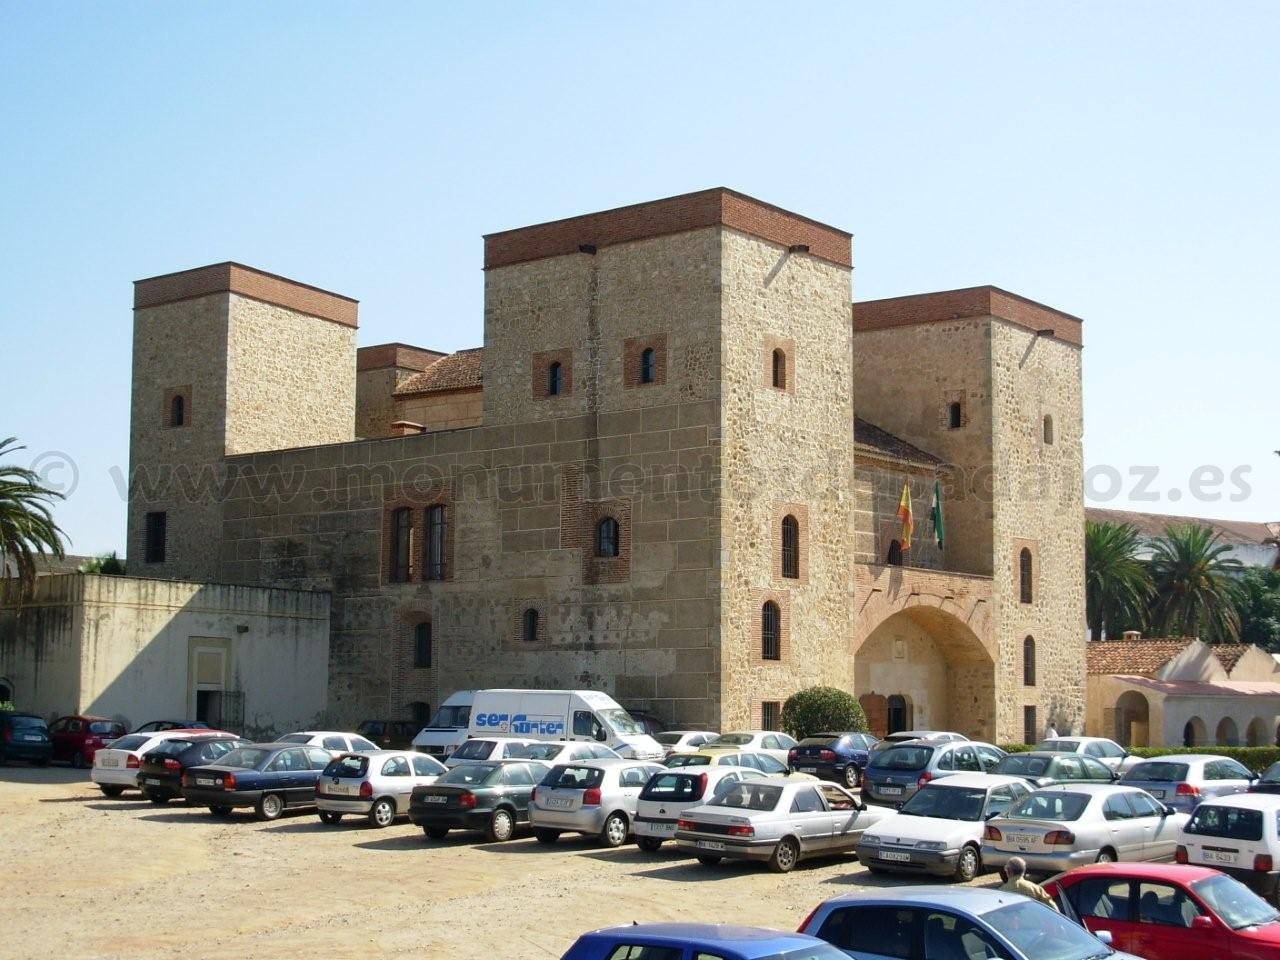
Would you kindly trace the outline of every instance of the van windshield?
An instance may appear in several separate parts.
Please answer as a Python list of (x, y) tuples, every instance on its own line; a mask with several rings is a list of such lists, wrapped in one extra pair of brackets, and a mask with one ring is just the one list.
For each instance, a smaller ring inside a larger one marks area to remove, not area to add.
[(597, 714), (602, 721), (617, 733), (623, 735), (640, 735), (644, 733), (643, 728), (624, 710), (619, 708), (598, 710)]
[(467, 705), (442, 705), (427, 726), (431, 728), (466, 728), (469, 724), (471, 707)]

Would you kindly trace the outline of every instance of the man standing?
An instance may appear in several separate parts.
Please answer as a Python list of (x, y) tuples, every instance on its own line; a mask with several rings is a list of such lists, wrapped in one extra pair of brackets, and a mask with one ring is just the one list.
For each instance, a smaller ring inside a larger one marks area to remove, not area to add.
[(1019, 894), (1038, 901), (1057, 910), (1057, 907), (1052, 897), (1039, 885), (1027, 879), (1025, 875), (1027, 867), (1025, 860), (1019, 857), (1012, 857), (1006, 865), (1007, 880), (998, 889), (1002, 891)]

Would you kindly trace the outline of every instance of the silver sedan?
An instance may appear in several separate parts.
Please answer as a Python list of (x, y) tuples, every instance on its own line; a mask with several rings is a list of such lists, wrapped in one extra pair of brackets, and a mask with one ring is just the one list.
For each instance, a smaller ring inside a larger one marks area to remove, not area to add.
[(322, 773), (316, 785), (316, 804), (320, 820), (327, 824), (338, 824), (346, 813), (365, 816), (371, 825), (381, 828), (390, 825), (398, 815), (407, 815), (412, 793), (415, 787), (430, 785), (447, 770), (441, 763), (428, 755), (405, 751), (377, 751), (345, 754), (331, 761)]
[(1014, 856), (1024, 859), (1030, 872), (1041, 874), (1062, 872), (1087, 863), (1100, 862), (1161, 860), (1171, 858), (1188, 816), (1162, 804), (1142, 790), (1115, 785), (1077, 784), (1048, 787), (1036, 791), (1008, 812), (986, 823), (981, 850), (982, 863), (990, 868), (1001, 868)]
[(657, 763), (624, 759), (603, 759), (556, 765), (535, 788), (529, 804), (529, 819), (535, 838), (542, 843), (555, 843), (562, 831), (597, 835), (602, 843), (611, 847), (623, 845), (631, 833), (640, 794), (652, 775), (667, 770)]
[(675, 838), (680, 850), (694, 854), (702, 865), (713, 866), (725, 858), (766, 860), (775, 872), (789, 872), (803, 857), (841, 853), (854, 850), (865, 829), (893, 813), (887, 808), (869, 807), (837, 785), (819, 782), (783, 782), (766, 780), (738, 783), (709, 801), (684, 811), (677, 823)]

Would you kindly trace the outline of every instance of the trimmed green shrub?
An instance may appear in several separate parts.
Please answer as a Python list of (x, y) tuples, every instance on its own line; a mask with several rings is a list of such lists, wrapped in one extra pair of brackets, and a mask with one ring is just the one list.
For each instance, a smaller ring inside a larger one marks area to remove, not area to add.
[(781, 722), (783, 729), (798, 739), (824, 732), (866, 732), (867, 722), (859, 701), (850, 693), (833, 687), (817, 686), (800, 691), (788, 698), (782, 707)]
[[(1204, 746), (1202, 747), (1130, 748), (1131, 754), (1145, 759), (1183, 754), (1207, 754), (1223, 756), (1236, 760), (1251, 770), (1261, 771), (1280, 760), (1280, 747), (1271, 746), (1259, 747), (1228, 747)], [(1034, 745), (1017, 743), (997, 745), (1003, 750), (1010, 753), (1026, 752), (1034, 749)]]

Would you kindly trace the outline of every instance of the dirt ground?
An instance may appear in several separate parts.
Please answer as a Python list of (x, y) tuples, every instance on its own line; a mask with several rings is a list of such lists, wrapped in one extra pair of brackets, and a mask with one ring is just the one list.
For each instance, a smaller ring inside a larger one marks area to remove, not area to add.
[(177, 802), (157, 808), (131, 792), (116, 800), (104, 798), (80, 770), (0, 767), (0, 876), (5, 876), (0, 958), (165, 958), (174, 957), (315, 958), (399, 956), (477, 960), (496, 958), (559, 958), (581, 932), (609, 924), (663, 920), (738, 922), (793, 930), (820, 900), (858, 889), (904, 883), (872, 876), (851, 857), (806, 862), (784, 877), (747, 863), (707, 869), (671, 850), (647, 855), (632, 845), (609, 851), (573, 836), (548, 849), (523, 834), (507, 844), (488, 844), (476, 835), (452, 835), (444, 843), (429, 842), (407, 820), (380, 831), (354, 821), (327, 827), (311, 811), (288, 815), (273, 824), (257, 823), (247, 811), (226, 822)]

